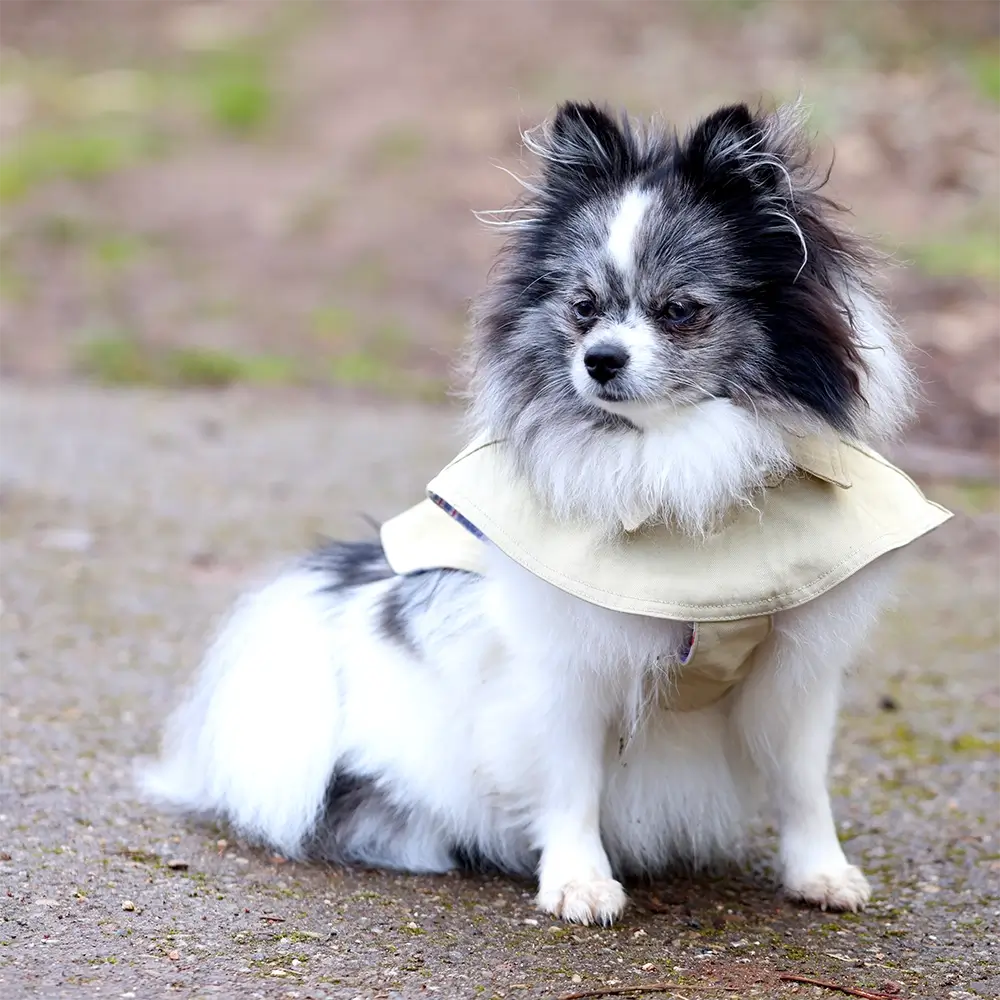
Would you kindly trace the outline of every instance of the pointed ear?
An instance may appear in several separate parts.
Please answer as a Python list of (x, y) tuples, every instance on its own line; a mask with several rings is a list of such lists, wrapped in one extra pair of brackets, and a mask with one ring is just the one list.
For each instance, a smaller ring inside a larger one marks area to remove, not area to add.
[(725, 201), (733, 198), (774, 193), (784, 184), (787, 195), (793, 172), (801, 165), (793, 122), (786, 122), (776, 115), (753, 114), (746, 104), (734, 104), (717, 110), (694, 127), (682, 144), (679, 164), (682, 171), (695, 188), (711, 199)]
[(705, 118), (695, 126), (687, 137), (684, 148), (687, 155), (704, 160), (711, 158), (712, 153), (722, 147), (745, 139), (752, 135), (754, 130), (754, 117), (745, 103), (722, 107)]
[(568, 179), (593, 181), (623, 177), (627, 174), (634, 159), (634, 143), (630, 133), (621, 127), (608, 112), (592, 103), (563, 103), (541, 137), (526, 136), (526, 145), (545, 161), (546, 176), (551, 180)]

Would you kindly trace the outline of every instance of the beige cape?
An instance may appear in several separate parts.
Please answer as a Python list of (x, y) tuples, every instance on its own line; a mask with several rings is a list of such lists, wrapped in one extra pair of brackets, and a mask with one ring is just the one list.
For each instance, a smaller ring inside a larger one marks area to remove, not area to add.
[(381, 539), (393, 571), (402, 574), (437, 568), (454, 568), (483, 573), (486, 540), (527, 570), (570, 595), (614, 611), (691, 622), (694, 640), (678, 679), (663, 699), (672, 708), (685, 711), (713, 703), (737, 683), (752, 666), (753, 653), (770, 631), (772, 615), (820, 596), (885, 553), (904, 546), (946, 521), (951, 512), (926, 499), (911, 479), (870, 449), (834, 438), (789, 438), (796, 471), (735, 510), (720, 529), (706, 537), (689, 536), (661, 522), (611, 536), (594, 525), (554, 518), (512, 466), (500, 441), (479, 441), (466, 448), (428, 486), (429, 498), (382, 525)]

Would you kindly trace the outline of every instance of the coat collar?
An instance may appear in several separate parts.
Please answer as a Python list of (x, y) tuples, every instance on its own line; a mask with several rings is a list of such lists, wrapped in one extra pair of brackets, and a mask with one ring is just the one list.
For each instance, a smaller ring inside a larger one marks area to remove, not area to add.
[[(846, 468), (845, 453), (846, 443), (832, 432), (801, 435), (785, 432), (784, 438), (793, 466), (817, 479), (846, 490), (852, 487), (852, 480)], [(450, 463), (449, 467), (481, 449), (491, 447), (502, 443), (502, 439), (484, 435), (473, 441)], [(629, 535), (642, 527), (645, 521), (630, 522), (622, 521), (622, 528)], [(787, 477), (780, 475), (766, 481), (768, 487), (778, 487)]]
[[(840, 439), (831, 433), (798, 436), (786, 431), (784, 439), (794, 468), (822, 481), (843, 489), (849, 489), (853, 484), (846, 470), (843, 451), (844, 445)], [(622, 529), (629, 535), (644, 527), (647, 519), (622, 519)], [(779, 473), (765, 478), (764, 485), (769, 488), (779, 487), (788, 477), (788, 473)]]

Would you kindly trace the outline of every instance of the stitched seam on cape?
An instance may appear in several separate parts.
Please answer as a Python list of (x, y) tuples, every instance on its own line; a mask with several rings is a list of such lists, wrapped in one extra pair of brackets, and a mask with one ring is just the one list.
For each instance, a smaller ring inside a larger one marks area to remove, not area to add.
[(941, 504), (927, 498), (918, 484), (902, 469), (894, 465), (873, 449), (848, 441), (843, 441), (845, 445), (867, 458), (874, 461), (905, 479), (921, 496), (926, 503), (934, 507), (943, 513), (947, 514), (949, 518), (955, 515)]

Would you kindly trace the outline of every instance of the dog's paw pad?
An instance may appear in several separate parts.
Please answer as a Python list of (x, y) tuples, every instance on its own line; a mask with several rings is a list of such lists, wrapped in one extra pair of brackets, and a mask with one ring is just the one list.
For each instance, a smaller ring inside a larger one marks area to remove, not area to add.
[(847, 865), (835, 871), (815, 873), (786, 883), (785, 892), (790, 898), (819, 907), (824, 910), (848, 911), (855, 912), (861, 910), (868, 901), (871, 894), (870, 886), (860, 869), (855, 866)]
[(612, 879), (572, 880), (553, 890), (541, 890), (537, 898), (537, 904), (539, 908), (568, 922), (609, 925), (622, 914), (627, 903), (627, 896), (621, 884)]

